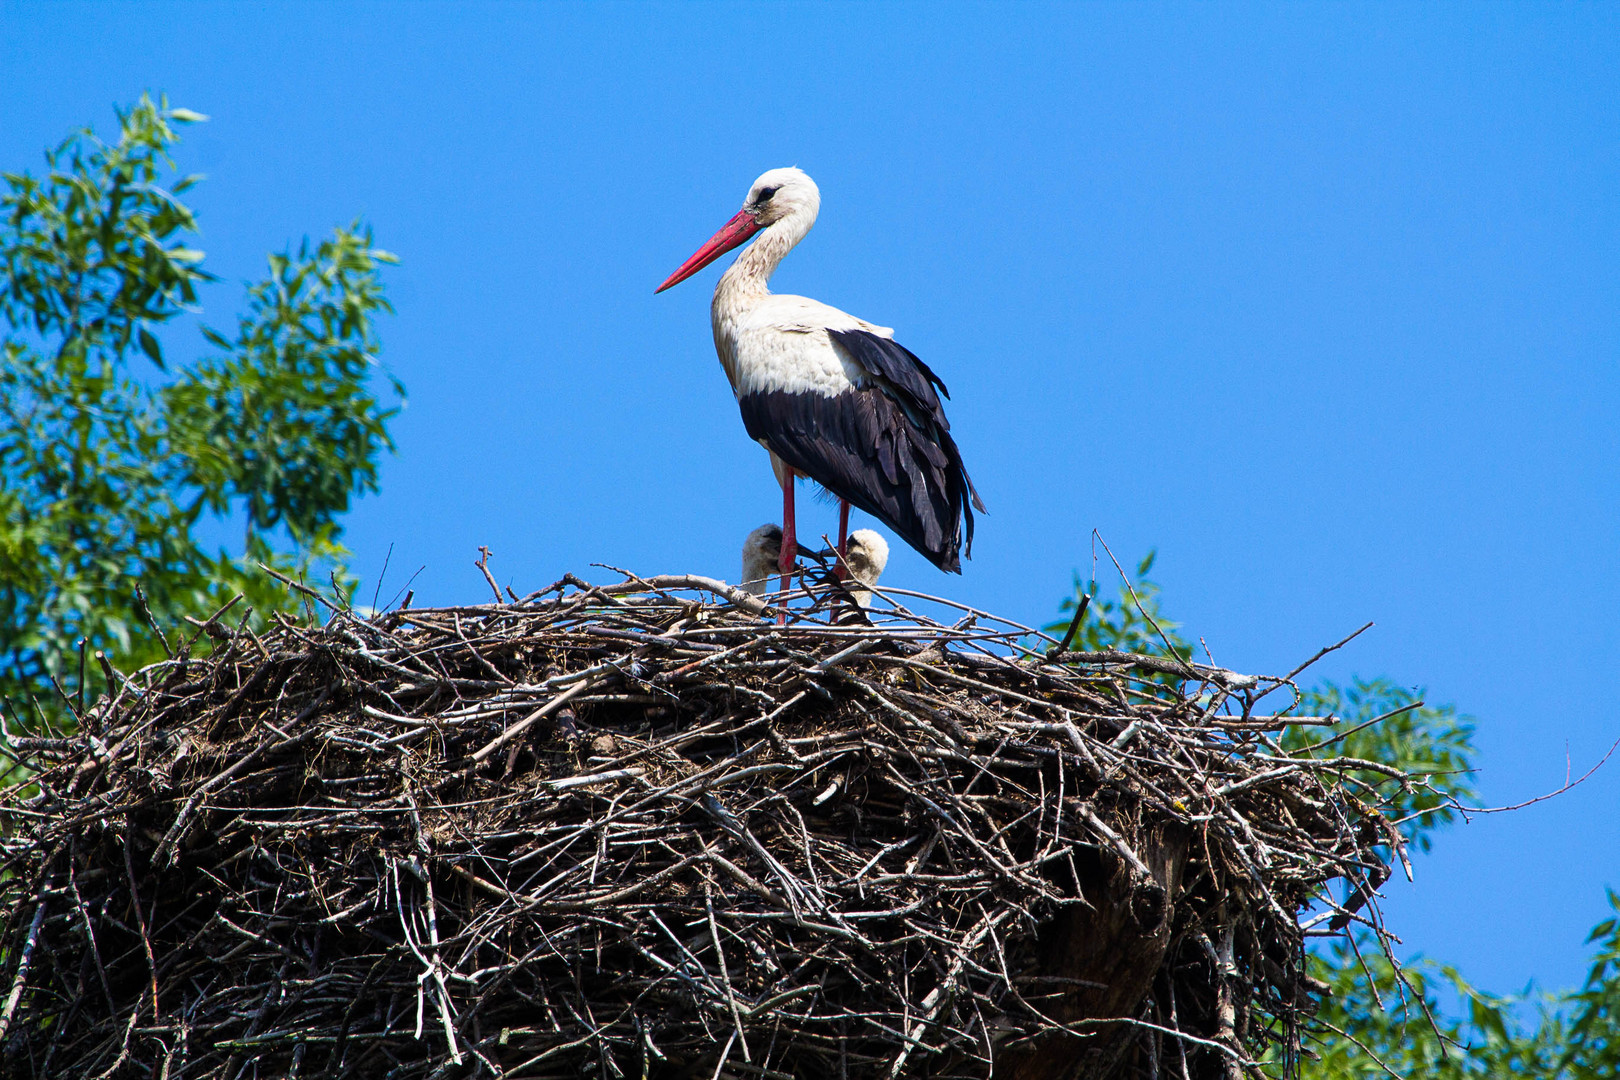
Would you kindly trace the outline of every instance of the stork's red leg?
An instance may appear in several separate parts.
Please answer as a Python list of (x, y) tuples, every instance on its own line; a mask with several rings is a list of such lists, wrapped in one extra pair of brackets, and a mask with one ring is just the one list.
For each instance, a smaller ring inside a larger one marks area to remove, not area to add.
[(786, 624), (785, 595), (789, 587), (791, 570), (795, 563), (797, 547), (796, 538), (794, 495), (794, 473), (788, 469), (783, 484), (783, 514), (782, 537), (779, 556), (780, 588), (784, 596), (783, 602), (784, 609), (778, 621)]
[(847, 556), (847, 542), (850, 505), (848, 501), (840, 499), (839, 525), (837, 551), (839, 559), (835, 569), (835, 575), (840, 580), (846, 580), (848, 573), (844, 560)]

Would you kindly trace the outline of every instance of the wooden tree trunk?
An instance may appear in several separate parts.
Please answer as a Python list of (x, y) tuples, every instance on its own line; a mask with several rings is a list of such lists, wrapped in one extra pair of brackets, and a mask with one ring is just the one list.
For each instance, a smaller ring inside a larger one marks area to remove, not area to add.
[[(1189, 841), (1181, 829), (1153, 831), (1138, 850), (1152, 874), (1148, 880), (1121, 860), (1106, 856), (1097, 860), (1097, 874), (1081, 884), (1089, 907), (1077, 905), (1065, 909), (1042, 935), (1040, 974), (1053, 980), (1049, 987), (1066, 987), (1060, 996), (1046, 997), (1038, 1004), (1050, 1017), (1068, 1024), (1111, 1017), (1133, 1017), (1147, 994), (1171, 942), (1173, 904), (1179, 889)], [(1142, 1030), (1118, 1024), (1082, 1025), (1089, 1037), (1057, 1033), (1005, 1053), (996, 1063), (996, 1077), (1011, 1080), (1105, 1080), (1121, 1073)]]

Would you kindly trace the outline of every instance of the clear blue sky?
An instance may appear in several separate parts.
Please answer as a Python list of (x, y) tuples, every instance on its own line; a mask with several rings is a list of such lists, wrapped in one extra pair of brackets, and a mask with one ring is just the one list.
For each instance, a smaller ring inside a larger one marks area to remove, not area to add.
[[(764, 454), (747, 440), (712, 350), (706, 309), (717, 269), (656, 298), (651, 290), (733, 213), (758, 172), (797, 163), (822, 185), (823, 219), (774, 282), (888, 325), (948, 381), (961, 448), (990, 509), (964, 577), (946, 578), (906, 551), (889, 578), (1037, 622), (1052, 616), (1097, 527), (1124, 559), (1158, 547), (1167, 607), (1229, 667), (1278, 672), (1371, 618), (1376, 629), (1319, 668), (1324, 676), (1387, 674), (1477, 716), (1486, 800), (1510, 802), (1551, 789), (1620, 737), (1620, 468), (1620, 9), (1595, 5), (805, 6), (0, 4), (0, 168), (38, 168), (43, 147), (149, 88), (214, 118), (188, 135), (181, 164), (210, 178), (195, 194), (210, 268), (228, 279), (204, 297), (220, 326), (269, 250), (363, 215), (405, 263), (388, 278), (399, 315), (384, 325), (386, 361), (411, 390), (380, 495), (361, 502), (347, 523), (357, 571), (371, 581), (394, 546), (387, 595), (415, 568), (421, 601), (482, 600), (474, 549), (488, 543), (498, 575), (523, 592), (595, 562), (733, 576), (742, 535), (780, 510)], [(1453, 829), (1388, 898), (1390, 921), (1411, 948), (1449, 960), (1491, 990), (1576, 983), (1606, 885), (1620, 886), (1620, 762), (1574, 792), (1526, 811)], [(803, 535), (834, 529), (830, 508), (806, 502)]]

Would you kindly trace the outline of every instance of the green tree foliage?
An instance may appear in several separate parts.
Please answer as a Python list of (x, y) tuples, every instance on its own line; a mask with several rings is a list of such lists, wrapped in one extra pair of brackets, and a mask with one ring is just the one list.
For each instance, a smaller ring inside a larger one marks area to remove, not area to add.
[(1580, 990), (1569, 996), (1570, 1018), (1564, 1052), (1558, 1059), (1559, 1070), (1573, 1080), (1596, 1080), (1620, 1076), (1620, 895), (1611, 890), (1607, 897), (1613, 916), (1599, 923), (1589, 934), (1588, 943), (1597, 947), (1585, 984)]
[(1168, 658), (1173, 653), (1184, 660), (1193, 658), (1192, 646), (1177, 633), (1180, 624), (1168, 618), (1159, 608), (1160, 587), (1149, 576), (1157, 557), (1157, 551), (1151, 551), (1137, 564), (1134, 583), (1122, 584), (1114, 598), (1101, 597), (1095, 581), (1083, 582), (1076, 573), (1073, 587), (1074, 595), (1064, 600), (1059, 607), (1062, 618), (1042, 628), (1049, 634), (1062, 641), (1083, 599), (1086, 603), (1085, 615), (1069, 647), (1074, 651), (1093, 652), (1113, 650)]
[[(1317, 1058), (1307, 1063), (1304, 1074), (1313, 1080), (1340, 1080), (1396, 1076), (1442, 1080), (1553, 1076), (1548, 1060), (1563, 1038), (1563, 1018), (1549, 999), (1531, 1003), (1486, 995), (1471, 988), (1454, 969), (1433, 963), (1411, 963), (1400, 973), (1364, 934), (1355, 947), (1343, 940), (1319, 955), (1315, 973), (1332, 988), (1317, 1018), (1324, 1033), (1313, 1045)], [(1439, 991), (1448, 988), (1462, 1015), (1450, 1015)], [(1527, 1003), (1538, 1012), (1533, 1022), (1519, 1020), (1518, 1007)]]
[[(403, 390), (390, 379), (391, 404), (370, 387), (378, 345), (372, 319), (390, 309), (378, 277), (381, 265), (395, 262), (359, 224), (270, 259), (270, 277), (252, 286), (232, 336), (204, 327), (199, 358), (172, 365), (159, 332), (183, 314), (196, 313), (199, 289), (215, 279), (203, 269), (196, 218), (179, 197), (201, 178), (177, 175), (169, 153), (180, 127), (206, 118), (145, 97), (119, 116), (119, 138), (106, 143), (85, 128), (46, 154), (46, 174), (6, 173), (0, 206), (0, 686), (10, 723), (72, 722), (59, 686), (77, 691), (81, 640), (127, 671), (184, 646), (156, 629), (209, 615), (242, 593), (231, 620), (290, 606), (285, 590), (253, 565), (262, 562), (289, 576), (337, 571), (342, 555), (338, 519), (355, 493), (377, 490), (377, 468)], [(196, 534), (203, 518), (236, 514), (245, 519), (245, 550), (238, 555), (206, 547)]]
[[(1573, 992), (1498, 996), (1476, 989), (1452, 966), (1426, 961), (1407, 965), (1401, 975), (1363, 936), (1356, 949), (1341, 941), (1319, 957), (1317, 972), (1333, 989), (1319, 1016), (1325, 1035), (1315, 1048), (1319, 1056), (1304, 1071), (1309, 1080), (1370, 1080), (1391, 1075), (1442, 1080), (1611, 1080), (1620, 1075), (1620, 895), (1610, 892), (1607, 899), (1616, 916), (1598, 923), (1587, 939), (1596, 949), (1584, 986)], [(1457, 1015), (1447, 1013), (1440, 989), (1449, 991), (1443, 998), (1459, 1002)]]
[[(1587, 938), (1595, 953), (1587, 980), (1577, 992), (1502, 997), (1474, 988), (1454, 967), (1420, 958), (1397, 970), (1370, 931), (1333, 939), (1313, 955), (1313, 974), (1331, 988), (1318, 1016), (1319, 1027), (1302, 1070), (1307, 1080), (1365, 1080), (1392, 1076), (1446, 1080), (1507, 1080), (1511, 1078), (1610, 1080), (1620, 1076), (1620, 895), (1608, 894), (1615, 916), (1598, 924)], [(1300, 726), (1284, 730), (1279, 747), (1297, 754), (1393, 764), (1414, 779), (1398, 788), (1376, 770), (1352, 770), (1347, 775), (1356, 783), (1379, 788), (1394, 804), (1401, 834), (1410, 852), (1428, 852), (1442, 827), (1456, 819), (1459, 807), (1473, 803), (1474, 722), (1452, 706), (1425, 704), (1423, 690), (1407, 690), (1386, 677), (1338, 685), (1326, 680), (1302, 691), (1293, 713), (1338, 718), (1332, 727)], [(1137, 567), (1137, 579), (1112, 598), (1093, 596), (1072, 648), (1090, 652), (1113, 650), (1196, 659), (1178, 624), (1161, 611), (1159, 586), (1148, 578), (1155, 558), (1151, 552)], [(1076, 578), (1075, 595), (1062, 603), (1063, 617), (1043, 629), (1061, 639), (1083, 595), (1098, 591)]]
[[(1424, 690), (1406, 690), (1386, 678), (1364, 680), (1357, 678), (1344, 688), (1325, 680), (1304, 692), (1297, 713), (1339, 718), (1333, 729), (1287, 728), (1280, 745), (1296, 753), (1318, 757), (1350, 758), (1394, 765), (1419, 780), (1402, 786), (1390, 796), (1407, 845), (1419, 852), (1431, 849), (1433, 830), (1456, 819), (1456, 805), (1473, 803), (1477, 793), (1472, 783), (1474, 722), (1451, 705), (1431, 706), (1422, 701)], [(1360, 784), (1390, 786), (1383, 774), (1358, 770), (1346, 774)]]

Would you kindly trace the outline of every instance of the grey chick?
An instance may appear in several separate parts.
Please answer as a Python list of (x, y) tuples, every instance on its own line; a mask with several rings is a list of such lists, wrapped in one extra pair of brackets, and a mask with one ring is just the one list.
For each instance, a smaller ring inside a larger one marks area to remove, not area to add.
[(770, 578), (779, 572), (778, 565), (781, 551), (782, 531), (777, 524), (765, 524), (755, 529), (746, 537), (742, 550), (742, 573), (739, 587), (756, 596), (763, 597), (769, 589)]

